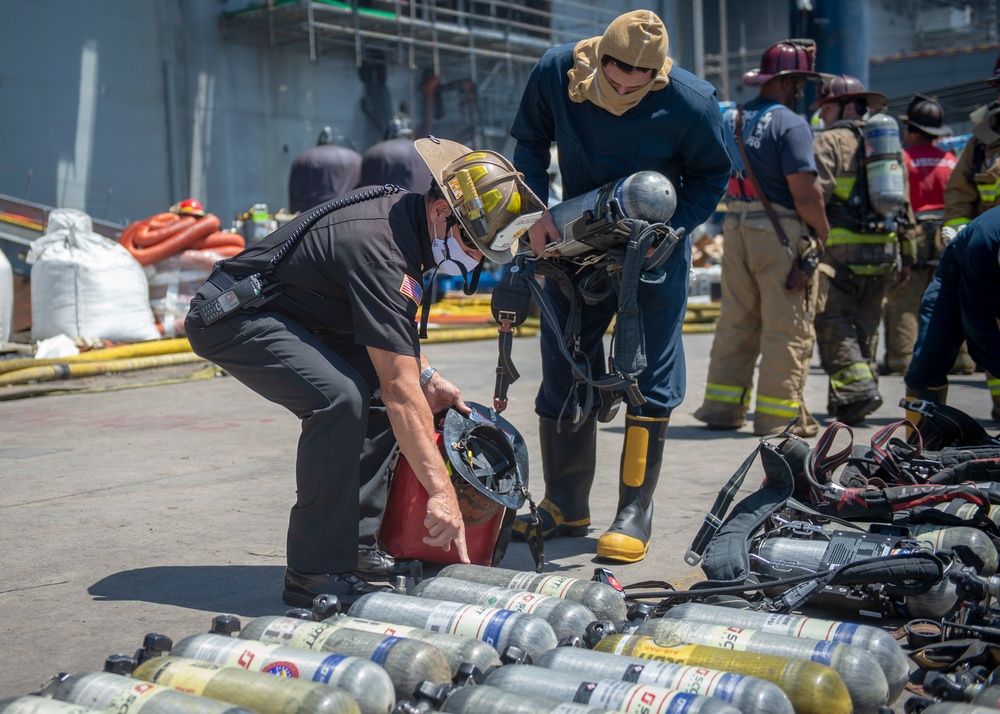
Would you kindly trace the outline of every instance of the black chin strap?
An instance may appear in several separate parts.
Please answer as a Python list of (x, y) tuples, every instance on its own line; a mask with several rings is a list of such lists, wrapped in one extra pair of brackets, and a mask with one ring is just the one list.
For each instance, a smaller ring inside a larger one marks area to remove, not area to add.
[[(458, 222), (452, 213), (446, 220), (444, 247), (445, 262), (450, 261), (458, 266), (463, 280), (463, 291), (465, 295), (471, 295), (476, 292), (480, 278), (484, 259), (480, 260), (476, 267), (470, 273), (462, 263), (451, 258), (448, 246), (448, 235), (452, 229)], [(419, 339), (427, 338), (427, 327), (431, 302), (431, 296), (433, 285), (440, 267), (436, 264), (430, 276), (430, 287), (424, 289), (421, 304), (421, 316), (418, 332)]]
[(483, 258), (471, 272), (471, 277), (465, 266), (460, 261), (452, 260), (448, 246), (447, 238), (452, 229), (459, 224), (459, 230), (462, 230), (461, 226), (453, 213), (446, 218), (444, 250), (446, 260), (453, 262), (459, 267), (463, 281), (463, 291), (465, 295), (473, 295), (477, 290), (482, 268)]

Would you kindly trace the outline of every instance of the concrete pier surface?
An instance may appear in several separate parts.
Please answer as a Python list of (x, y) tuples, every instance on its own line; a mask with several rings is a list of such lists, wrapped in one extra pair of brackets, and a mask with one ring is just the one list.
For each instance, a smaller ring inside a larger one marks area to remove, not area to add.
[[(135, 652), (146, 633), (159, 632), (178, 639), (208, 630), (213, 615), (227, 612), (245, 620), (285, 612), (281, 597), (287, 515), (294, 501), (294, 454), (299, 428), (296, 418), (227, 377), (160, 386), (0, 401), (0, 663), (0, 697), (31, 693), (53, 674), (100, 670), (108, 654)], [(654, 535), (648, 556), (638, 564), (606, 564), (595, 560), (596, 540), (614, 518), (624, 415), (599, 427), (597, 476), (591, 498), (593, 526), (587, 536), (546, 542), (547, 571), (589, 579), (596, 567), (609, 567), (623, 584), (663, 579), (683, 588), (703, 575), (682, 560), (715, 494), (757, 444), (750, 423), (737, 432), (708, 431), (691, 416), (702, 400), (712, 334), (692, 334), (684, 337), (688, 363), (688, 397), (671, 418), (656, 505)], [(426, 345), (428, 358), (474, 402), (491, 404), (497, 353), (495, 340)], [(531, 453), (530, 490), (537, 501), (543, 496), (533, 399), (540, 378), (537, 337), (515, 339), (514, 358), (522, 378), (511, 387), (507, 418), (523, 433)], [(994, 429), (983, 374), (953, 378), (949, 401)], [(884, 404), (854, 436), (864, 444), (878, 428), (901, 418), (902, 379), (898, 376), (881, 378)], [(825, 422), (826, 380), (815, 359), (807, 387), (807, 402), (818, 419)], [(530, 570), (533, 565), (526, 544), (512, 543), (502, 566)], [(738, 498), (758, 488), (763, 473), (758, 463), (752, 469)], [(110, 378), (89, 378), (93, 386), (117, 384)]]

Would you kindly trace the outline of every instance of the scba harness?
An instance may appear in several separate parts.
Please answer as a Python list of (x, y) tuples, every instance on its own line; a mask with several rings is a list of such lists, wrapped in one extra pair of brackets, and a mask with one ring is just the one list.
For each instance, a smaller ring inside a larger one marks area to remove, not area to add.
[[(671, 228), (663, 221), (653, 222), (629, 215), (620, 192), (605, 189), (622, 183), (625, 179), (598, 190), (600, 199), (567, 227), (572, 233), (574, 255), (539, 259), (527, 254), (517, 255), (503, 279), (493, 292), (491, 306), (493, 315), (499, 326), (499, 354), (493, 408), (500, 413), (506, 408), (508, 386), (520, 377), (511, 359), (513, 329), (525, 322), (534, 296), (545, 321), (558, 326), (559, 320), (551, 301), (535, 277), (540, 276), (555, 283), (569, 302), (568, 314), (559, 343), (560, 351), (570, 366), (576, 384), (567, 397), (560, 417), (565, 416), (569, 404), (574, 425), (579, 427), (595, 409), (593, 390), (588, 389), (581, 405), (577, 386), (595, 387), (602, 396), (597, 418), (604, 423), (613, 419), (623, 399), (634, 407), (646, 403), (637, 385), (637, 379), (647, 365), (641, 310), (637, 297), (639, 283), (660, 284), (666, 275), (662, 267), (684, 235), (684, 230)], [(605, 376), (594, 378), (586, 354), (581, 350), (582, 306), (598, 303), (613, 296), (618, 296), (611, 354)]]

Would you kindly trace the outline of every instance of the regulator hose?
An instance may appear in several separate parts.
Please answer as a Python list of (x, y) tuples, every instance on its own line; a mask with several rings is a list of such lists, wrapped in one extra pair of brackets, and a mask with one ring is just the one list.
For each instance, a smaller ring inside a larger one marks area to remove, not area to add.
[(142, 265), (147, 266), (165, 259), (186, 249), (211, 250), (225, 257), (231, 257), (244, 249), (245, 242), (241, 235), (220, 231), (221, 224), (217, 216), (209, 213), (203, 217), (183, 216), (170, 212), (164, 212), (131, 224), (124, 229), (119, 241)]

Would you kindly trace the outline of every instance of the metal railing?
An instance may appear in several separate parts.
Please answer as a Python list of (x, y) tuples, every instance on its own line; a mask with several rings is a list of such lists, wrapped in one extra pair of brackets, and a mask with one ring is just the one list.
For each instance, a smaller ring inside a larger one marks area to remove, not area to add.
[(437, 72), (443, 59), (451, 61), (477, 57), (532, 65), (548, 47), (600, 34), (617, 13), (572, 0), (519, 0), (515, 2), (500, 0), (351, 0), (267, 0), (246, 5), (238, 10), (221, 12), (220, 23), (226, 39), (278, 46), (296, 43), (308, 48), (311, 59), (316, 60), (324, 51), (353, 50), (359, 66), (367, 50), (375, 49), (409, 62), (411, 68), (430, 58)]

